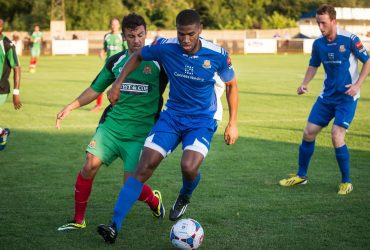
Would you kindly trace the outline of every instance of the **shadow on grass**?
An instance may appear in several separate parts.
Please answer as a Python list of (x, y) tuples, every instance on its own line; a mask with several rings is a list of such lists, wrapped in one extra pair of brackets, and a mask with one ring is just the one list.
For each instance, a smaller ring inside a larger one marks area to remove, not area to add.
[[(187, 211), (187, 216), (199, 220), (205, 229), (204, 249), (240, 249), (293, 248), (296, 241), (307, 242), (307, 248), (313, 248), (318, 244), (323, 244), (329, 248), (333, 248), (341, 241), (342, 247), (351, 248), (360, 245), (370, 244), (370, 240), (365, 229), (370, 227), (368, 212), (370, 192), (368, 186), (370, 175), (368, 169), (369, 151), (351, 150), (352, 162), (352, 174), (355, 190), (349, 197), (338, 197), (336, 189), (340, 176), (332, 148), (317, 146), (311, 163), (309, 184), (292, 188), (282, 188), (277, 185), (278, 180), (296, 171), (296, 165), (298, 148), (297, 144), (240, 137), (236, 145), (226, 146), (221, 135), (215, 135), (211, 150), (201, 169), (202, 180)], [(103, 168), (97, 175), (86, 215), (88, 226), (85, 230), (68, 233), (58, 233), (55, 228), (71, 219), (73, 212), (73, 194), (75, 178), (84, 161), (84, 151), (92, 135), (85, 133), (32, 132), (21, 130), (13, 132), (6, 150), (0, 152), (1, 178), (0, 193), (1, 198), (0, 219), (5, 227), (0, 228), (1, 245), (7, 248), (69, 248), (77, 244), (83, 248), (107, 248), (96, 232), (96, 226), (101, 223), (108, 223), (111, 217), (114, 204), (122, 183), (121, 161), (118, 160), (108, 168)], [(143, 204), (137, 203), (132, 210), (114, 247), (130, 249), (170, 249), (169, 232), (173, 223), (167, 219), (159, 220), (152, 218), (150, 210)], [(181, 152), (178, 148), (169, 158), (165, 159), (148, 183), (152, 186), (161, 190), (167, 210), (171, 207), (176, 198), (181, 185), (181, 179), (179, 165)], [(340, 230), (344, 224), (351, 233)], [(305, 235), (301, 233), (303, 227), (306, 231)]]

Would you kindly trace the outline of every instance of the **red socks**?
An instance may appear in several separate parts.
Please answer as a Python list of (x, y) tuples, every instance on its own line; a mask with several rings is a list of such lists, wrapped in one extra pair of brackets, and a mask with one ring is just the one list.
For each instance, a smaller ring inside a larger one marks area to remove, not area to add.
[(86, 208), (88, 203), (89, 198), (92, 188), (93, 180), (95, 179), (86, 179), (81, 175), (81, 171), (79, 173), (76, 180), (75, 187), (75, 214), (74, 219), (76, 223), (80, 223), (84, 220)]
[[(81, 175), (80, 171), (76, 179), (75, 188), (75, 212), (74, 221), (81, 224), (84, 219), (87, 206), (90, 194), (92, 190), (93, 180), (95, 179), (86, 179)], [(150, 186), (144, 183), (143, 188), (138, 200), (142, 201), (148, 204), (151, 209), (156, 209), (159, 203), (159, 199), (154, 195), (152, 190)]]
[(151, 209), (156, 209), (159, 203), (159, 199), (155, 196), (154, 197), (153, 192), (150, 186), (144, 183), (141, 194), (140, 195), (138, 199), (139, 200), (144, 202), (148, 204)]

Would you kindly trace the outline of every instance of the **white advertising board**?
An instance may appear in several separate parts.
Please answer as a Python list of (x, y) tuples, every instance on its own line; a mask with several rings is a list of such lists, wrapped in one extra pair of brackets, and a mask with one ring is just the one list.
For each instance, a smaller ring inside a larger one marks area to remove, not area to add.
[(304, 39), (303, 42), (303, 53), (308, 54), (310, 54), (312, 50), (312, 46), (315, 39)]
[(247, 53), (277, 53), (277, 40), (275, 39), (245, 39), (244, 46), (244, 52)]
[(76, 55), (80, 54), (84, 55), (88, 55), (89, 49), (88, 40), (52, 40), (52, 54), (55, 55)]

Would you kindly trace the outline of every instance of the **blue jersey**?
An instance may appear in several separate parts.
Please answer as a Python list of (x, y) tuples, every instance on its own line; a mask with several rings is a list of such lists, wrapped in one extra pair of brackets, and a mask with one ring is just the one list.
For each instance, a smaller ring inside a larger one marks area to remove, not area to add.
[(190, 55), (184, 52), (177, 38), (160, 39), (149, 46), (145, 46), (141, 52), (144, 60), (155, 60), (162, 64), (170, 81), (170, 85), (169, 98), (166, 104), (166, 110), (179, 115), (189, 115), (197, 117), (213, 118), (217, 108), (217, 97), (214, 90), (215, 80), (214, 76), (216, 72), (224, 82), (229, 82), (234, 78), (235, 74), (228, 53), (222, 48), (201, 38), (201, 47), (199, 51)]
[(315, 67), (319, 67), (322, 62), (325, 72), (324, 86), (320, 96), (325, 103), (340, 103), (349, 101), (353, 101), (359, 98), (359, 94), (354, 97), (345, 94), (347, 89), (344, 85), (356, 83), (359, 77), (358, 68), (358, 58), (363, 64), (370, 58), (366, 50), (357, 36), (351, 33), (337, 28), (337, 36), (335, 40), (331, 42), (328, 41), (326, 37), (322, 36), (318, 38), (314, 41), (309, 65)]

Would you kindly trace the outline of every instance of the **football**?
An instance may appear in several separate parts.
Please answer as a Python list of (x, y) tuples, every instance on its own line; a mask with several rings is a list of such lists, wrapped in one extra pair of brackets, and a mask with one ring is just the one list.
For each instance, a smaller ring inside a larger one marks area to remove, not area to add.
[(189, 218), (187, 219), (182, 219), (176, 222), (171, 229), (170, 234), (170, 240), (174, 247), (181, 249), (195, 249), (199, 248), (203, 241), (204, 233), (203, 229), (199, 222), (195, 220)]

